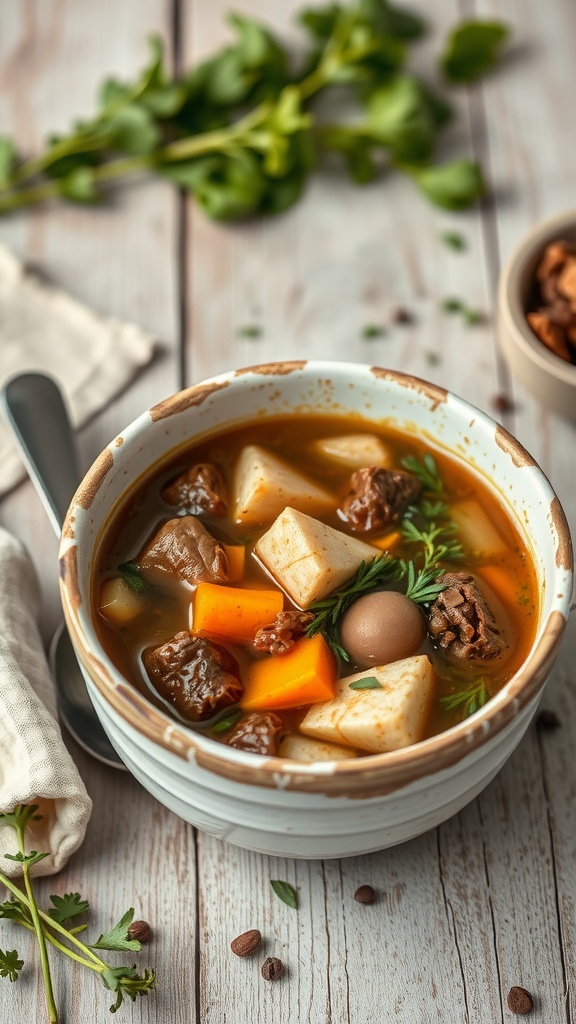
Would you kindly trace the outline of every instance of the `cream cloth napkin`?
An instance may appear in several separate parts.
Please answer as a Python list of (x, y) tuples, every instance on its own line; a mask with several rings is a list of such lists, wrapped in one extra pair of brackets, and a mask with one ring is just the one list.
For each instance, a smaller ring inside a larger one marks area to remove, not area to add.
[[(55, 694), (36, 621), (39, 605), (39, 586), (33, 566), (23, 546), (5, 530), (0, 528), (0, 812), (12, 811), (20, 803), (38, 803), (42, 821), (32, 823), (27, 835), (27, 850), (48, 851), (50, 855), (33, 868), (34, 874), (51, 874), (59, 870), (82, 842), (90, 815), (92, 804), (77, 769), (64, 744), (56, 720)], [(0, 823), (0, 866), (5, 875), (13, 876), (19, 873), (19, 865), (3, 857), (4, 853), (17, 853), (16, 835), (13, 829)]]
[[(30, 370), (45, 372), (56, 378), (67, 397), (73, 423), (79, 427), (126, 385), (140, 368), (151, 360), (154, 348), (154, 339), (136, 326), (100, 316), (68, 295), (28, 272), (9, 250), (0, 245), (0, 386), (12, 375)], [(0, 496), (26, 476), (7, 429), (0, 422)]]

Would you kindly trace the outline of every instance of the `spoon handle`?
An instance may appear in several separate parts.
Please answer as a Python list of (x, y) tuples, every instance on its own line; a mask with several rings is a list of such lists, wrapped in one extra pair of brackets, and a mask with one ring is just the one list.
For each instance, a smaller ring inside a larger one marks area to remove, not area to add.
[(8, 380), (0, 394), (0, 402), (9, 426), (15, 434), (23, 461), (44, 505), (56, 533), (60, 536), (65, 515), (80, 480), (80, 475), (73, 431), (66, 406), (59, 388), (54, 379), (39, 373), (26, 373)]

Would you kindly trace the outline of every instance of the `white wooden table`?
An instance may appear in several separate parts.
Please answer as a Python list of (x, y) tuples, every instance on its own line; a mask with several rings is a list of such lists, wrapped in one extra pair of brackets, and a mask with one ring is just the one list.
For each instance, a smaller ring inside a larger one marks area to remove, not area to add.
[[(323, 357), (354, 359), (400, 369), (440, 382), (489, 412), (496, 393), (510, 394), (515, 407), (503, 420), (537, 458), (560, 495), (572, 526), (576, 526), (575, 433), (509, 379), (498, 353), (494, 326), (495, 288), (501, 262), (532, 222), (575, 203), (576, 153), (574, 138), (576, 7), (572, 0), (419, 0), (432, 22), (431, 38), (420, 51), (424, 65), (449, 25), (472, 13), (502, 17), (514, 25), (514, 51), (502, 70), (474, 89), (461, 91), (453, 146), (480, 158), (492, 185), (491, 197), (473, 212), (455, 217), (432, 208), (403, 180), (391, 178), (361, 190), (332, 177), (317, 176), (299, 205), (280, 219), (232, 227), (213, 225), (167, 184), (149, 181), (121, 191), (109, 206), (96, 210), (55, 205), (0, 221), (0, 239), (75, 295), (108, 313), (136, 321), (162, 338), (164, 351), (151, 368), (84, 430), (79, 438), (85, 465), (133, 416), (179, 387), (223, 369), (278, 358)], [(69, 743), (95, 803), (85, 845), (58, 878), (41, 884), (43, 893), (78, 890), (93, 902), (93, 930), (108, 927), (130, 904), (155, 930), (146, 958), (158, 973), (158, 992), (120, 1010), (123, 1021), (175, 1024), (384, 1024), (489, 1024), (513, 1020), (505, 1000), (511, 985), (523, 985), (535, 995), (534, 1023), (565, 1024), (576, 1018), (576, 639), (573, 622), (543, 702), (561, 716), (561, 728), (543, 734), (532, 728), (500, 775), (476, 801), (439, 829), (399, 848), (340, 862), (277, 861), (236, 849), (198, 833), (157, 804), (131, 777), (102, 767)], [(13, 131), (26, 151), (36, 151), (45, 134), (92, 110), (97, 82), (110, 73), (130, 78), (146, 59), (145, 36), (157, 30), (183, 66), (223, 42), (226, 0), (79, 0), (0, 2), (0, 132)], [(55, 540), (32, 486), (26, 483), (0, 504), (0, 520), (29, 545), (44, 586), (43, 630), (48, 638), (59, 617)], [(95, 978), (53, 962), (63, 1022), (105, 1021), (110, 1000)], [(39, 972), (27, 970), (16, 985), (0, 982), (0, 1024), (45, 1020)], [(232, 957), (228, 942), (247, 927), (261, 928), (266, 955), (280, 955), (289, 971), (280, 983), (264, 982), (255, 963)], [(239, 0), (237, 6), (287, 28), (298, 0)], [(442, 298), (458, 295), (487, 314), (487, 324), (468, 329), (441, 311)], [(301, 909), (294, 913), (272, 896), (269, 878), (284, 878), (298, 887)], [(466, 235), (468, 251), (459, 255), (442, 244), (440, 234), (450, 228)], [(352, 897), (362, 882), (378, 889), (378, 904), (362, 908)], [(1, 928), (0, 946), (25, 950), (28, 936)], [(370, 323), (390, 324), (385, 338), (362, 340), (362, 327)], [(390, 315), (400, 305), (414, 313), (414, 324), (394, 327)], [(238, 337), (239, 326), (257, 322), (263, 330), (258, 341)]]

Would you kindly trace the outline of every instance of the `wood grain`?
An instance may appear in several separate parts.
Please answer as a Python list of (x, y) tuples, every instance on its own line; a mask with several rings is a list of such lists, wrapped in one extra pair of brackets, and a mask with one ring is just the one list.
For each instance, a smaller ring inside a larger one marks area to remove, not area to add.
[[(86, 462), (138, 411), (177, 388), (182, 367), (187, 383), (239, 365), (283, 358), (351, 359), (402, 369), (445, 385), (490, 413), (496, 393), (510, 392), (516, 406), (504, 421), (537, 457), (558, 491), (572, 526), (576, 526), (576, 495), (573, 484), (574, 432), (510, 379), (498, 351), (494, 325), (496, 280), (502, 263), (519, 237), (536, 219), (573, 204), (576, 150), (572, 143), (576, 9), (570, 0), (438, 0), (428, 12), (433, 30), (414, 58), (428, 74), (445, 30), (459, 18), (477, 15), (503, 18), (514, 26), (514, 44), (503, 68), (455, 98), (460, 116), (443, 143), (446, 157), (461, 151), (479, 156), (490, 180), (490, 195), (478, 209), (459, 217), (430, 208), (403, 178), (392, 176), (361, 190), (334, 170), (318, 172), (299, 206), (275, 220), (233, 227), (214, 225), (192, 206), (159, 182), (123, 190), (109, 207), (96, 211), (59, 206), (2, 221), (0, 237), (94, 307), (140, 322), (165, 341), (164, 356), (86, 429), (80, 440)], [(498, 777), (473, 804), (430, 835), (368, 857), (326, 862), (284, 861), (243, 851), (193, 831), (153, 801), (134, 781), (96, 765), (73, 749), (96, 804), (85, 846), (58, 879), (41, 883), (42, 892), (80, 890), (92, 899), (96, 934), (130, 905), (152, 922), (155, 937), (145, 956), (159, 971), (158, 993), (120, 1011), (126, 1021), (275, 1024), (430, 1024), (481, 1024), (511, 1020), (505, 997), (511, 985), (524, 985), (535, 994), (534, 1024), (571, 1024), (576, 976), (576, 823), (574, 633), (572, 626), (544, 698), (561, 717), (561, 729), (529, 733)], [(227, 0), (178, 0), (173, 9), (158, 0), (67, 4), (25, 1), (18, 7), (0, 6), (0, 131), (15, 130), (26, 148), (36, 148), (43, 133), (92, 108), (95, 83), (107, 72), (128, 76), (145, 60), (144, 36), (157, 28), (172, 46), (172, 27), (181, 26), (176, 48), (186, 66), (224, 41)], [(44, 626), (55, 623), (54, 541), (31, 487), (23, 487), (0, 505), (0, 519), (32, 546), (45, 590)], [(106, 1019), (107, 994), (67, 966), (55, 968), (64, 1020)], [(0, 1024), (44, 1017), (37, 972), (27, 969), (18, 985), (0, 988)], [(245, 0), (240, 6), (299, 42), (293, 20), (298, 0)], [(441, 309), (445, 297), (455, 295), (486, 314), (483, 325), (469, 329)], [(228, 945), (234, 936), (253, 926), (263, 931), (263, 949), (247, 961), (233, 956)], [(270, 878), (284, 878), (297, 888), (301, 909), (291, 911), (272, 894)], [(280, 983), (265, 982), (259, 968), (267, 955), (280, 956), (288, 969)], [(440, 242), (445, 230), (459, 230), (467, 239), (466, 253), (455, 253)], [(373, 884), (379, 899), (367, 908), (352, 897), (360, 884)], [(387, 333), (375, 342), (361, 338), (366, 324), (381, 324)], [(258, 341), (239, 337), (238, 328), (256, 322), (263, 330)], [(412, 313), (411, 325), (395, 325), (392, 314), (401, 305)]]

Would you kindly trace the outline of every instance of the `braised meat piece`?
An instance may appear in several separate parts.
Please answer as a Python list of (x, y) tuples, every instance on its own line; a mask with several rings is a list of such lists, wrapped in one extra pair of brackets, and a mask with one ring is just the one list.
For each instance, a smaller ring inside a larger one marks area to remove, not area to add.
[(232, 732), (227, 742), (229, 746), (255, 753), (270, 756), (277, 756), (281, 738), (286, 732), (282, 719), (273, 712), (267, 713), (252, 713), (241, 719)]
[(221, 583), (228, 580), (228, 560), (224, 548), (194, 515), (171, 519), (162, 526), (143, 550), (137, 560), (139, 566), (143, 569), (156, 569), (171, 573), (190, 583), (205, 582)]
[(177, 633), (170, 641), (157, 647), (146, 650), (143, 655), (143, 662), (151, 682), (159, 694), (173, 705), (182, 716), (194, 723), (211, 718), (217, 712), (239, 700), (243, 693), (238, 664), (233, 656), (223, 647), (185, 631)]
[(342, 514), (352, 529), (358, 532), (365, 532), (387, 528), (402, 518), (408, 506), (420, 497), (421, 483), (409, 473), (397, 470), (389, 470), (378, 467), (361, 468), (350, 477), (349, 490), (342, 504)]
[(200, 463), (191, 467), (179, 476), (163, 489), (162, 497), (168, 504), (176, 506), (183, 512), (193, 515), (205, 513), (215, 516), (225, 516), (228, 510), (226, 486), (222, 472), (216, 465), (209, 463)]
[(442, 647), (460, 659), (493, 658), (500, 654), (507, 645), (499, 630), (492, 612), (472, 575), (463, 572), (459, 573), (444, 573), (440, 581), (446, 584), (446, 588), (431, 605), (428, 629), (430, 636)]
[(310, 612), (304, 612), (293, 610), (279, 612), (271, 625), (260, 628), (254, 638), (253, 645), (257, 650), (274, 654), (284, 653), (290, 649), (298, 639), (304, 635), (307, 627), (314, 618), (314, 614)]

